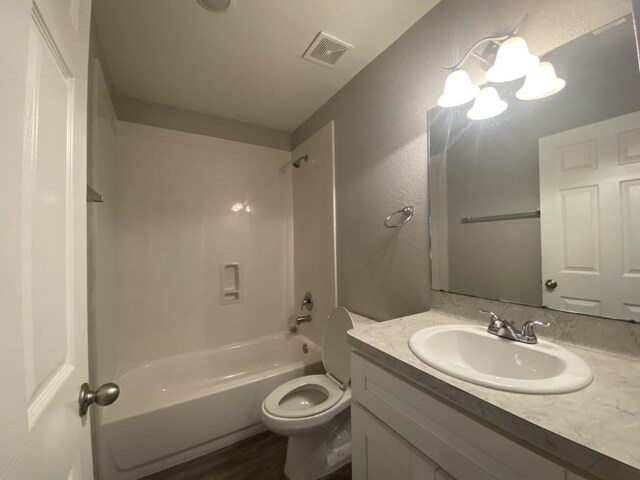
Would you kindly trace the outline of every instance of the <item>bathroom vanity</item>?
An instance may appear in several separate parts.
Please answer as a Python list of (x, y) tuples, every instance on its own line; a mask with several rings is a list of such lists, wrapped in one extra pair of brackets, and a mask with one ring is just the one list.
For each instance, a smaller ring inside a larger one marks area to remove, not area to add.
[(566, 344), (562, 345), (585, 360), (593, 370), (594, 382), (580, 391), (559, 395), (531, 395), (494, 390), (459, 380), (430, 367), (418, 359), (409, 349), (408, 340), (413, 333), (425, 327), (466, 323), (457, 318), (431, 311), (350, 332), (352, 380), (353, 479), (505, 479), (584, 480), (593, 479), (619, 480), (640, 478), (640, 417), (638, 400), (632, 386), (640, 384), (640, 364), (637, 359)]

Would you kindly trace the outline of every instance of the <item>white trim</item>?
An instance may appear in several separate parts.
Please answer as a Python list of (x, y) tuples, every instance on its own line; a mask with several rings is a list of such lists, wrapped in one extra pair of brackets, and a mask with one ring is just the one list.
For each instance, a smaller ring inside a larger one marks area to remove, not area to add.
[(61, 51), (50, 32), (43, 17), (36, 4), (34, 3), (32, 7), (32, 18), (45, 43), (62, 71), (65, 78), (69, 79), (73, 77), (70, 69), (63, 57)]
[(51, 400), (58, 392), (60, 388), (73, 372), (76, 369), (71, 365), (65, 362), (59, 369), (49, 382), (48, 380), (45, 388), (35, 396), (34, 400), (30, 402), (27, 411), (28, 427), (30, 431), (33, 428), (43, 412), (49, 404)]

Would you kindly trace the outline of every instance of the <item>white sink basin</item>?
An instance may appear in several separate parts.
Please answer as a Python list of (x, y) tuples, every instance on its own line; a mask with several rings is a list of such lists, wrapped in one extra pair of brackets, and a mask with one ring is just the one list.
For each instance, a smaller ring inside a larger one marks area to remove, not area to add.
[(533, 394), (555, 394), (571, 392), (584, 388), (591, 383), (593, 376), (590, 368), (582, 359), (565, 349), (552, 343), (542, 340), (537, 344), (531, 345), (504, 339), (488, 333), (483, 326), (447, 325), (426, 328), (416, 332), (409, 338), (409, 348), (421, 361), (434, 368), (452, 376), (472, 383), (499, 390)]

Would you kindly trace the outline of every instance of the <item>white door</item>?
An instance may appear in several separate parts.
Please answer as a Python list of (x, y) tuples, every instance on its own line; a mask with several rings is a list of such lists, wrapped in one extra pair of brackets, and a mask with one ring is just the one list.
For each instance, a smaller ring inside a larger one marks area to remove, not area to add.
[(640, 111), (542, 138), (539, 142), (540, 172), (543, 302), (547, 307), (618, 318), (640, 320)]
[(0, 39), (2, 46), (2, 105), (0, 109), (0, 136), (3, 152), (0, 180), (0, 316), (0, 380), (2, 387), (0, 407), (0, 479), (64, 480), (93, 478), (88, 418), (78, 416), (78, 394), (80, 385), (88, 379), (87, 350), (86, 189), (86, 140), (87, 82), (90, 0), (38, 0), (33, 3), (23, 0), (1, 0), (0, 5)]

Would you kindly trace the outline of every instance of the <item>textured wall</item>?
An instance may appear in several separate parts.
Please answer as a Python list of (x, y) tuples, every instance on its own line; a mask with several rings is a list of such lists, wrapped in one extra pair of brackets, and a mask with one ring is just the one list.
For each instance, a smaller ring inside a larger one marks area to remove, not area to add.
[[(631, 11), (630, 0), (568, 0), (564, 1), (516, 0), (445, 0), (439, 4), (362, 71), (294, 132), (294, 145), (298, 145), (330, 120), (335, 120), (338, 278), (338, 303), (372, 318), (385, 319), (423, 311), (429, 307), (429, 253), (427, 225), (427, 111), (435, 105), (446, 76), (440, 66), (453, 64), (478, 38), (510, 30), (526, 12), (531, 16), (521, 32), (535, 54), (541, 54)], [(382, 226), (383, 218), (404, 205), (415, 205), (416, 217), (401, 229), (389, 230)]]

